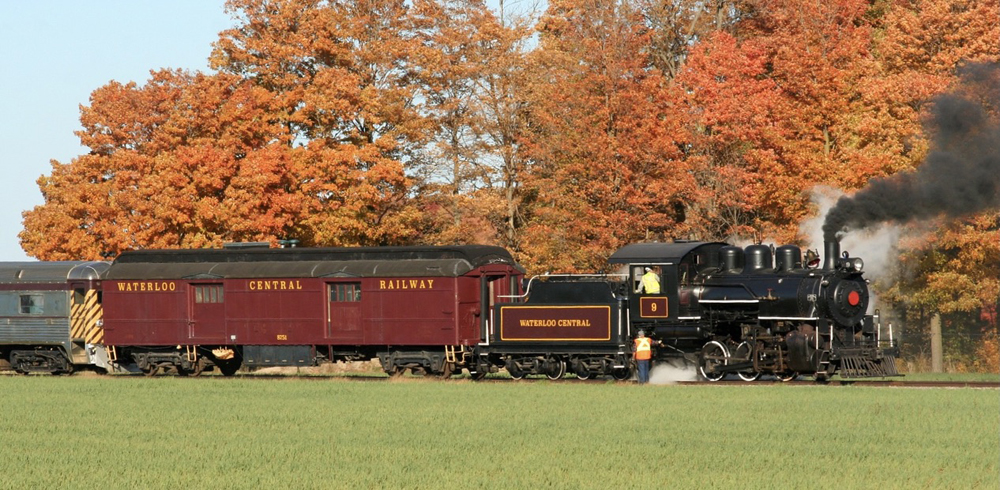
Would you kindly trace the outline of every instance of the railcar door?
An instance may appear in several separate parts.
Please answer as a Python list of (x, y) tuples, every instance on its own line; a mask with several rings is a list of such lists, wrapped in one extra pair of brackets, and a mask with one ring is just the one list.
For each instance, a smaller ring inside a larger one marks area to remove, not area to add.
[(328, 303), (326, 329), (326, 337), (332, 342), (340, 344), (361, 344), (363, 340), (361, 325), (361, 308), (362, 290), (360, 281), (341, 281), (337, 282), (327, 283), (327, 293)]
[(70, 318), (70, 336), (72, 343), (73, 363), (84, 363), (88, 361), (86, 350), (86, 344), (103, 344), (104, 336), (102, 325), (102, 300), (100, 291), (89, 287), (86, 283), (72, 283)]
[(222, 283), (197, 283), (190, 285), (190, 294), (191, 314), (188, 324), (188, 338), (195, 341), (214, 342), (225, 342), (226, 320), (224, 287)]

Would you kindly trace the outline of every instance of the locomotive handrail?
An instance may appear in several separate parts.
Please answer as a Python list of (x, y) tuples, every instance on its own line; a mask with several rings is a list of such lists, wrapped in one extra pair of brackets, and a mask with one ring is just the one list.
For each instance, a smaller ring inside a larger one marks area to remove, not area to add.
[(542, 278), (546, 279), (551, 278), (605, 278), (616, 277), (627, 278), (628, 274), (542, 274), (533, 276), (529, 279), (528, 284), (525, 289), (525, 293), (521, 295), (497, 295), (498, 298), (512, 298), (523, 299), (527, 297), (530, 293), (532, 283), (537, 279)]

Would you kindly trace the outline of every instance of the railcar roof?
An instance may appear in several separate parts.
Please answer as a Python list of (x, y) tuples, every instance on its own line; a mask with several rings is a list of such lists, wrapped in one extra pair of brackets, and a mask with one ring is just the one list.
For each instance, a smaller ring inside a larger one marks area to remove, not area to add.
[(651, 243), (640, 243), (624, 246), (611, 255), (608, 263), (624, 263), (628, 264), (637, 263), (641, 264), (654, 263), (677, 263), (686, 255), (701, 248), (718, 248), (726, 245), (726, 243), (718, 242), (712, 242), (690, 241), (691, 242)]
[(92, 261), (39, 261), (37, 262), (8, 262), (0, 263), (0, 283), (7, 284), (54, 283), (66, 282), (70, 280), (98, 280), (102, 278), (110, 266), (108, 262)]
[(426, 276), (455, 277), (463, 275), (478, 267), (493, 264), (509, 265), (521, 270), (507, 250), (500, 247), (477, 245), (440, 247), (363, 247), (341, 248), (225, 249), (173, 250), (145, 250), (125, 252), (116, 259), (108, 276), (109, 279), (223, 278), (309, 277), (403, 277)]

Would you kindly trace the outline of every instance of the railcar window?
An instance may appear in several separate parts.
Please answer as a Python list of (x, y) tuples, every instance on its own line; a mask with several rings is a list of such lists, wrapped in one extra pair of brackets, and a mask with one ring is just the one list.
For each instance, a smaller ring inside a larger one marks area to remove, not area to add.
[(224, 302), (223, 285), (201, 285), (199, 286), (194, 286), (195, 300), (196, 303), (220, 303)]
[(356, 302), (361, 301), (361, 287), (360, 283), (337, 283), (330, 286), (330, 302)]
[(33, 315), (42, 314), (44, 309), (44, 297), (40, 295), (25, 294), (27, 295), (20, 295), (20, 313), (22, 314)]

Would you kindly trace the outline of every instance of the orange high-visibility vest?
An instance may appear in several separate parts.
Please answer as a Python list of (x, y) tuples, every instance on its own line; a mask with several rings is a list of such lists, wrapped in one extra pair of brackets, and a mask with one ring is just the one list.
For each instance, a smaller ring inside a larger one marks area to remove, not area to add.
[(651, 340), (645, 336), (641, 338), (636, 338), (634, 342), (635, 342), (635, 360), (647, 360), (651, 359)]

